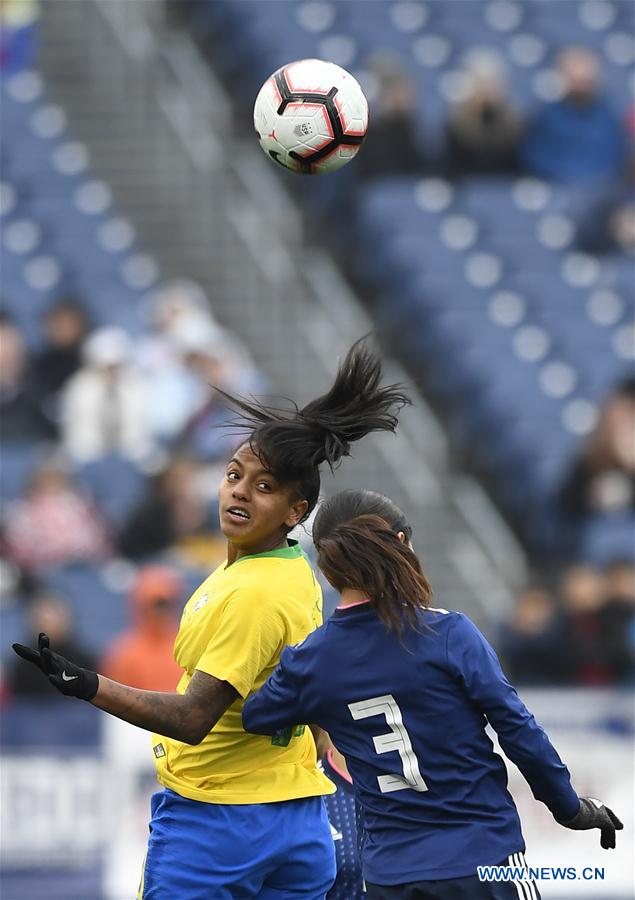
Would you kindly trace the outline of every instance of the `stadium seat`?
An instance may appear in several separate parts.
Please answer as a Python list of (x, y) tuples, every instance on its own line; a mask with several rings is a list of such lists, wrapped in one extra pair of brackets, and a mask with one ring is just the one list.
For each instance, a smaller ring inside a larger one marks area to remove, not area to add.
[(2, 440), (0, 444), (0, 499), (5, 503), (18, 498), (23, 494), (27, 486), (31, 475), (46, 453), (46, 447), (35, 442), (15, 441)]
[(75, 471), (75, 481), (94, 501), (97, 506), (105, 515), (112, 527), (116, 529), (121, 528), (140, 499), (147, 484), (147, 478), (128, 459), (110, 455), (84, 464)]
[(112, 639), (123, 631), (128, 626), (128, 604), (124, 590), (113, 585), (108, 569), (100, 568), (84, 565), (74, 565), (52, 569), (41, 573), (40, 580), (42, 584), (63, 594), (70, 606), (78, 640), (98, 656), (102, 654)]

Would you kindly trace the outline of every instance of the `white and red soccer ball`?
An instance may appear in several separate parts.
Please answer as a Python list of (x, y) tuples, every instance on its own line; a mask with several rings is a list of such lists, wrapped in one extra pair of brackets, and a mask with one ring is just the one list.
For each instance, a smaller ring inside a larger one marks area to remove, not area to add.
[(359, 84), (351, 74), (335, 64), (316, 59), (305, 59), (283, 66), (267, 79), (257, 96), (254, 108), (254, 125), (263, 151), (274, 161), (292, 171), (304, 174), (321, 174), (339, 169), (355, 156), (365, 136), (368, 124), (368, 104)]

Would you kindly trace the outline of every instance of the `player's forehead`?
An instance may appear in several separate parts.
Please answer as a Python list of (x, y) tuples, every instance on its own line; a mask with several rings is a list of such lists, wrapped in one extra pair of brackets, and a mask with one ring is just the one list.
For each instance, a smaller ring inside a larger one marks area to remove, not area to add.
[(235, 465), (252, 475), (266, 475), (270, 477), (274, 477), (270, 470), (267, 468), (266, 464), (251, 447), (249, 442), (245, 442), (236, 449), (228, 462), (228, 466)]

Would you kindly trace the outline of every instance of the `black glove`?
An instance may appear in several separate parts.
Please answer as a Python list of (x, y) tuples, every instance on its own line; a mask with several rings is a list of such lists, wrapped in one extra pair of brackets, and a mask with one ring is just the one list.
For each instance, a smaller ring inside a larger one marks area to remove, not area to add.
[(45, 674), (52, 685), (64, 695), (71, 696), (86, 700), (92, 700), (97, 692), (99, 685), (99, 679), (96, 673), (78, 666), (51, 650), (49, 646), (49, 637), (44, 633), (40, 633), (38, 641), (38, 650), (16, 643), (12, 645), (14, 651), (22, 658), (34, 664)]
[(597, 828), (601, 830), (600, 844), (603, 849), (616, 848), (616, 830), (623, 830), (623, 825), (613, 811), (598, 800), (591, 798), (580, 798), (580, 808), (576, 816), (567, 821), (558, 820), (560, 824), (573, 830), (586, 830)]

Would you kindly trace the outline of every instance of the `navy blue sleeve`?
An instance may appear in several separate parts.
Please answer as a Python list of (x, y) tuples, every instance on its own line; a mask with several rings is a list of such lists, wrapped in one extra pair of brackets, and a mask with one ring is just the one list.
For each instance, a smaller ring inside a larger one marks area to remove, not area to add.
[(522, 702), (513, 686), (506, 679), (495, 652), (474, 624), (462, 614), (457, 615), (448, 632), (447, 655), (450, 668), (463, 684), (469, 698), (483, 712), (498, 735), (500, 745), (506, 755), (519, 769), (528, 783), (535, 798), (547, 806), (556, 819), (567, 820), (578, 814), (579, 798), (571, 786), (569, 773), (545, 732)]
[(288, 647), (283, 650), (279, 664), (262, 688), (248, 698), (243, 705), (242, 720), (245, 731), (257, 734), (272, 735), (285, 728), (308, 723), (306, 715), (303, 711), (301, 702), (302, 680), (301, 668), (298, 664), (297, 653), (298, 648)]

